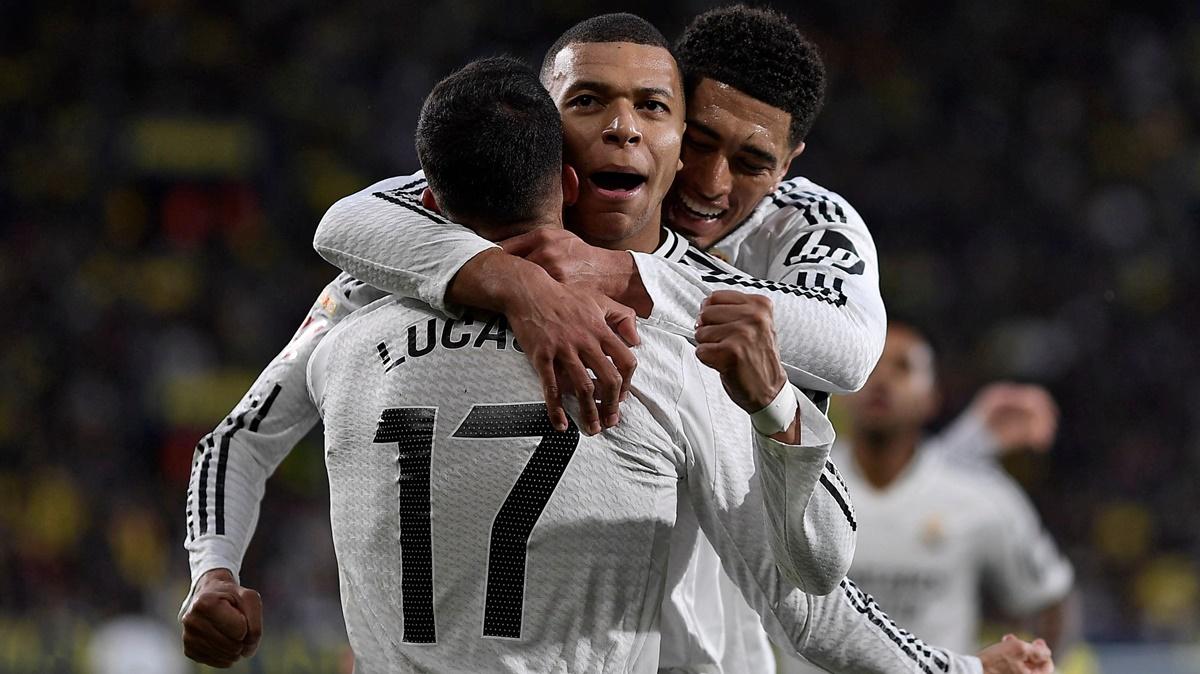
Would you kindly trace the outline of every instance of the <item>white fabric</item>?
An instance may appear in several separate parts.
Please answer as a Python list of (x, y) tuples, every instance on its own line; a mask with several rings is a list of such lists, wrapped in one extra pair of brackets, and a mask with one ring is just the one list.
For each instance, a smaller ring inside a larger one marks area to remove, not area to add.
[(789, 384), (782, 387), (773, 400), (764, 407), (750, 415), (753, 426), (760, 433), (766, 435), (773, 435), (788, 429), (794, 421), (797, 408), (797, 397), (794, 390)]
[(692, 330), (702, 300), (715, 289), (730, 289), (766, 295), (773, 301), (780, 357), (791, 381), (801, 388), (838, 394), (860, 389), (882, 352), (887, 319), (880, 295), (876, 249), (863, 219), (842, 197), (802, 178), (786, 181), (760, 203), (745, 221), (707, 251), (729, 262), (733, 269), (709, 268), (692, 253), (683, 259), (692, 269), (667, 264), (660, 258), (635, 253), (642, 281), (654, 302), (651, 322), (679, 335)]
[[(512, 348), (511, 336), (474, 322), (452, 321), (413, 302), (383, 299), (347, 320), (320, 344), (309, 363), (309, 385), (326, 422), (326, 456), (331, 488), (331, 514), (349, 632), (358, 671), (487, 671), (532, 672), (655, 671), (656, 623), (664, 588), (673, 587), (667, 555), (674, 529), (691, 525), (675, 520), (679, 489), (685, 491), (697, 523), (720, 554), (722, 565), (776, 640), (827, 666), (865, 672), (972, 671), (972, 659), (948, 655), (907, 637), (847, 580), (829, 596), (817, 597), (792, 589), (779, 573), (766, 519), (788, 522), (790, 515), (765, 503), (754, 465), (773, 466), (772, 474), (793, 474), (784, 464), (824, 459), (821, 446), (751, 450), (749, 421), (724, 395), (717, 373), (698, 364), (687, 341), (643, 325), (639, 372), (621, 424), (595, 437), (580, 437), (557, 485), (542, 472), (533, 484), (549, 497), (529, 534), (518, 638), (483, 638), (481, 622), (489, 567), (506, 568), (502, 556), (488, 556), (489, 545), (497, 539), (494, 521), (540, 438), (478, 440), (460, 437), (475, 406), (540, 401), (540, 385), (524, 357)], [(413, 483), (409, 474), (397, 485), (397, 461), (419, 456), (421, 443), (380, 437), (389, 408), (433, 408), (429, 509), (436, 638), (433, 643), (404, 644), (403, 575), (396, 506)], [(810, 405), (802, 411), (802, 437), (818, 443), (832, 438), (829, 422)], [(446, 338), (470, 344), (448, 349)], [(497, 417), (487, 429), (509, 423)]]
[[(264, 370), (239, 403), (221, 423), (196, 446), (187, 495), (186, 548), (189, 552), (192, 586), (207, 571), (220, 568), (229, 569), (237, 580), (243, 556), (255, 529), (267, 478), (319, 419), (306, 389), (305, 368), (312, 350), (332, 326), (350, 313), (383, 296), (383, 292), (341, 273), (322, 292), (288, 344)], [(187, 609), (191, 599), (191, 590), (179, 613)]]
[[(701, 301), (715, 289), (727, 288), (767, 295), (773, 301), (782, 361), (790, 379), (823, 406), (824, 393), (858, 389), (873, 367), (882, 349), (886, 319), (879, 293), (875, 246), (863, 221), (844, 199), (802, 178), (784, 183), (761, 202), (743, 224), (715, 246), (713, 251), (767, 282), (745, 276), (739, 269), (702, 253), (677, 234), (664, 230), (663, 242), (653, 255), (634, 253), (635, 262), (655, 305), (649, 323), (692, 340)], [(322, 219), (313, 245), (327, 260), (386, 289), (442, 306), (446, 287), (464, 262), (492, 245), (459, 226), (450, 227), (420, 206), (421, 172), (411, 176), (388, 179), (336, 203)], [(682, 641), (664, 640), (663, 665), (699, 668), (719, 657), (724, 622), (716, 593), (696, 594), (680, 591), (664, 609), (664, 629)], [(838, 529), (812, 548), (825, 556), (820, 577), (807, 580), (811, 591), (830, 591), (845, 573), (853, 554), (854, 533), (845, 517), (838, 515)], [(715, 587), (716, 577), (708, 570), (717, 567), (711, 551), (699, 544), (693, 568), (683, 581), (687, 587)], [(840, 498), (848, 512), (850, 498), (842, 492), (832, 464), (815, 501), (832, 509)], [(790, 492), (803, 509), (809, 502), (809, 494)], [(686, 597), (708, 606), (670, 606)], [(683, 621), (679, 630), (669, 626), (673, 620)], [(690, 649), (693, 655), (675, 657)]]
[[(983, 471), (953, 464), (947, 457), (971, 450), (941, 446), (937, 454), (921, 449), (903, 473), (883, 491), (875, 490), (863, 477), (847, 448), (839, 444), (834, 451), (854, 498), (859, 526), (858, 548), (849, 576), (872, 596), (899, 622), (922, 639), (965, 653), (977, 649), (983, 593), (993, 597), (1005, 610), (1017, 615), (1028, 614), (1064, 598), (1072, 585), (1074, 570), (1042, 526), (1034, 508), (1021, 489), (1010, 477), (1000, 471)], [(816, 671), (796, 666), (787, 672)]]

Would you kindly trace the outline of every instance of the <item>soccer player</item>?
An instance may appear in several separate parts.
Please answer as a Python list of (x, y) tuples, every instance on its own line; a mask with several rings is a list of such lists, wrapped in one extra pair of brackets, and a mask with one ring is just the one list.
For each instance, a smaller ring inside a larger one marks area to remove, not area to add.
[[(655, 626), (669, 560), (667, 540), (676, 526), (677, 503), (686, 498), (726, 569), (778, 639), (827, 667), (868, 672), (973, 671), (980, 662), (933, 649), (898, 630), (851, 584), (825, 598), (805, 594), (783, 582), (770, 549), (767, 510), (758, 476), (782, 476), (812, 460), (812, 449), (832, 440), (832, 427), (811, 401), (793, 395), (788, 427), (774, 436), (810, 446), (785, 445), (756, 432), (757, 458), (749, 447), (750, 424), (729, 399), (742, 400), (751, 411), (786, 383), (770, 336), (774, 326), (707, 317), (698, 353), (682, 338), (648, 326), (642, 332), (641, 369), (620, 425), (596, 436), (582, 436), (572, 421), (564, 432), (551, 427), (535, 374), (498, 317), (453, 318), (417, 301), (388, 297), (371, 304), (340, 323), (313, 352), (308, 369), (309, 388), (325, 421), (333, 530), (348, 630), (359, 672), (436, 671), (657, 671)], [(562, 203), (577, 196), (573, 170), (562, 168), (555, 108), (530, 70), (508, 59), (490, 59), (470, 65), (437, 85), (422, 110), (416, 145), (430, 181), (429, 205), (495, 240), (536, 227), (561, 227)], [(1051, 666), (1046, 649), (1012, 642), (996, 646), (999, 666)], [(738, 304), (738, 293), (724, 293), (708, 305)], [(700, 351), (721, 369), (720, 375), (698, 363)], [(488, 143), (463, 142), (481, 132)]]
[[(854, 240), (866, 261), (846, 264), (847, 253), (815, 247), (801, 258), (780, 261), (781, 273), (830, 285), (809, 287), (750, 279), (731, 267), (692, 248), (675, 233), (662, 229), (662, 201), (677, 167), (683, 129), (677, 69), (661, 34), (638, 16), (615, 14), (589, 19), (566, 31), (546, 53), (541, 79), (555, 99), (564, 122), (566, 159), (580, 174), (580, 200), (567, 210), (566, 224), (584, 239), (557, 230), (552, 236), (580, 258), (572, 278), (589, 277), (601, 291), (629, 305), (646, 307), (643, 283), (660, 286), (650, 323), (691, 338), (704, 296), (723, 287), (768, 295), (776, 308), (781, 352), (792, 381), (809, 388), (812, 399), (823, 402), (827, 391), (858, 387), (876, 358), (884, 321), (873, 249), (867, 229), (849, 206), (834, 208), (813, 196), (812, 212), (828, 212), (835, 222), (824, 224), (816, 239)], [(388, 179), (339, 202), (325, 215), (316, 237), (316, 247), (326, 258), (362, 280), (445, 309), (461, 304), (512, 314), (513, 304), (490, 293), (528, 285), (523, 278), (542, 279), (542, 270), (512, 258), (464, 227), (447, 228), (445, 219), (430, 213), (419, 200), (425, 183), (418, 177)], [(720, 580), (715, 556), (703, 542), (690, 558), (694, 569), (666, 606), (663, 667), (715, 666), (721, 661), (723, 624), (720, 599), (711, 593)], [(816, 498), (794, 497), (796, 507), (815, 517), (829, 508), (818, 579), (796, 579), (808, 591), (832, 591), (853, 553), (851, 501), (830, 463)], [(540, 298), (532, 289), (525, 298), (530, 313), (553, 304), (553, 298)], [(504, 244), (515, 253), (545, 230)], [(788, 208), (796, 222), (810, 222), (806, 209)], [(760, 632), (757, 652), (770, 654)], [(811, 241), (812, 231), (788, 234)], [(699, 610), (690, 594), (710, 604)], [(865, 335), (878, 325), (879, 339)], [(815, 115), (815, 104), (804, 114)]]
[[(978, 640), (982, 599), (985, 590), (1013, 617), (1037, 617), (1051, 644), (1057, 647), (1054, 626), (1060, 624), (1063, 605), (1072, 586), (1073, 570), (1042, 526), (1036, 512), (1018, 485), (1002, 471), (983, 471), (960, 466), (947, 457), (976, 454), (971, 447), (935, 447), (922, 439), (923, 428), (937, 411), (938, 397), (933, 350), (920, 332), (907, 324), (891, 323), (880, 363), (862, 390), (846, 399), (853, 439), (836, 449), (846, 480), (855, 497), (859, 530), (858, 549), (849, 575), (919, 637), (957, 649), (969, 648)], [(1043, 391), (1007, 385), (990, 389), (978, 398), (970, 426), (942, 436), (940, 443), (1045, 446), (1053, 434), (1052, 407)], [(787, 671), (813, 671), (799, 664), (790, 664)]]
[[(188, 542), (193, 580), (192, 596), (202, 595), (210, 582), (233, 583), (254, 526), (266, 479), (298, 439), (316, 422), (316, 411), (303, 392), (303, 368), (309, 354), (329, 327), (356, 308), (383, 295), (380, 291), (343, 275), (326, 289), (288, 347), (275, 359), (223, 424), (201, 442), (196, 455), (188, 497)], [(579, 60), (593, 59), (591, 69), (581, 66), (574, 69), (579, 82), (606, 83), (630, 109), (655, 121), (654, 136), (667, 135), (676, 152), (683, 123), (678, 97), (683, 84), (664, 40), (643, 21), (622, 19), (595, 28), (609, 31), (610, 39), (571, 44), (567, 49), (586, 53)], [(789, 495), (790, 520), (804, 525), (780, 545), (782, 566), (793, 583), (814, 593), (836, 590), (854, 547), (847, 500), (832, 465), (824, 462), (805, 487), (796, 486), (788, 475), (788, 490), (771, 491), (768, 499)], [(651, 143), (627, 142), (623, 129), (594, 128), (597, 137), (612, 139), (599, 149), (616, 148), (610, 164), (639, 162), (642, 179), (655, 190), (643, 200), (615, 198), (619, 207), (629, 208), (635, 217), (617, 218), (614, 224), (649, 252), (665, 233), (658, 225), (658, 208), (669, 181), (659, 176), (673, 174), (677, 157), (641, 150)], [(539, 267), (496, 250), (471, 257), (473, 264), (494, 265), (482, 279), (483, 290), (462, 285), (459, 277), (448, 283), (450, 298), (466, 287), (465, 296), (499, 290), (516, 299), (543, 280), (556, 285)], [(423, 209), (424, 180), (382, 195), (377, 199), (388, 206)], [(520, 283), (505, 275), (503, 266), (510, 259), (537, 273)], [(688, 245), (672, 234), (658, 248), (659, 253), (682, 257)], [(424, 211), (452, 236), (457, 234), (435, 211)], [(534, 323), (545, 322), (548, 307), (533, 306)], [(695, 538), (677, 537), (671, 541), (682, 549), (695, 545)], [(623, 49), (631, 63), (615, 64), (602, 59), (619, 57)], [(531, 349), (525, 335), (515, 328), (515, 332), (528, 353)], [(681, 552), (673, 557), (685, 564), (691, 557)], [(793, 498), (801, 491), (811, 494), (811, 498)], [(611, 208), (613, 203), (599, 203), (597, 210)], [(710, 313), (728, 313), (727, 309), (715, 308)], [(565, 326), (579, 329), (579, 320)], [(640, 86), (647, 79), (654, 86)]]
[[(729, 287), (768, 295), (774, 304), (781, 352), (790, 379), (821, 403), (829, 393), (853, 390), (863, 383), (881, 349), (884, 323), (874, 246), (862, 219), (842, 197), (802, 179), (780, 184), (818, 112), (824, 89), (824, 70), (815, 47), (785, 17), (770, 11), (736, 7), (711, 11), (698, 17), (677, 44), (689, 93), (682, 169), (664, 209), (647, 197), (660, 191), (678, 143), (675, 127), (663, 124), (662, 102), (650, 96), (628, 99), (578, 85), (602, 83), (580, 77), (578, 52), (594, 44), (620, 42), (666, 46), (656, 30), (630, 15), (607, 15), (582, 22), (559, 38), (546, 54), (541, 77), (556, 99), (567, 130), (567, 161), (579, 167), (583, 183), (580, 203), (568, 210), (567, 225), (583, 238), (561, 230), (540, 230), (503, 244), (505, 250), (538, 262), (572, 287), (590, 286), (639, 309), (654, 325), (690, 337), (704, 297), (716, 290)], [(370, 283), (444, 307), (458, 303), (511, 312), (511, 302), (489, 299), (488, 281), (501, 275), (484, 267), (504, 260), (511, 285), (521, 286), (524, 273), (539, 281), (542, 276), (498, 255), (493, 245), (464, 229), (448, 230), (423, 211), (417, 197), (423, 185), (418, 175), (387, 180), (334, 204), (321, 223), (314, 244), (326, 259)], [(756, 619), (746, 628), (722, 623), (720, 601), (704, 610), (667, 605), (668, 623), (682, 624), (679, 636), (664, 641), (663, 666), (698, 667), (722, 661), (721, 635), (746, 632), (743, 646), (729, 650), (728, 669), (767, 671), (774, 663)], [(721, 238), (716, 252), (765, 280), (752, 279), (686, 245), (673, 233), (657, 231), (663, 222), (674, 224), (706, 246)], [(614, 166), (603, 150), (617, 146), (646, 148), (660, 170), (652, 177), (634, 162)], [(707, 550), (696, 555), (698, 577), (678, 591), (709, 595), (717, 577), (715, 557)], [(849, 501), (832, 466), (821, 487), (846, 504), (847, 524), (851, 517)], [(696, 221), (683, 206), (702, 197), (723, 207)], [(529, 307), (551, 306), (553, 299), (537, 297), (539, 285), (530, 282)], [(650, 62), (605, 64), (608, 69), (636, 66), (644, 78)], [(726, 583), (722, 591), (735, 605), (741, 601)], [(607, 226), (587, 226), (593, 218)]]

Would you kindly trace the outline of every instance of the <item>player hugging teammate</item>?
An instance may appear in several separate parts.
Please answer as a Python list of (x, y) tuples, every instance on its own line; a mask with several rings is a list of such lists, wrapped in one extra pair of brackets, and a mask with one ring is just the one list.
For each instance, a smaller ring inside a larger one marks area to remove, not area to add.
[[(767, 641), (832, 672), (1046, 672), (1054, 668), (1045, 644), (1008, 639), (972, 657), (930, 646), (898, 626), (845, 576), (854, 554), (856, 521), (849, 491), (829, 455), (834, 433), (823, 413), (829, 395), (861, 387), (882, 349), (885, 322), (873, 242), (861, 219), (843, 198), (801, 178), (782, 183), (821, 104), (824, 71), (813, 46), (780, 14), (736, 6), (699, 16), (673, 49), (654, 27), (632, 14), (602, 15), (569, 28), (549, 50), (538, 74), (511, 58), (476, 61), (437, 84), (423, 106), (415, 140), (424, 173), (382, 181), (333, 205), (317, 230), (316, 249), (345, 272), (325, 289), (297, 334), (223, 423), (198, 446), (188, 498), (188, 541), (194, 585), (182, 612), (185, 650), (196, 660), (223, 667), (252, 654), (261, 635), (262, 601), (236, 577), (270, 472), (318, 418), (323, 419), (342, 602), (357, 671), (737, 672), (775, 669)], [(463, 339), (492, 340), (485, 348), (455, 348)]]

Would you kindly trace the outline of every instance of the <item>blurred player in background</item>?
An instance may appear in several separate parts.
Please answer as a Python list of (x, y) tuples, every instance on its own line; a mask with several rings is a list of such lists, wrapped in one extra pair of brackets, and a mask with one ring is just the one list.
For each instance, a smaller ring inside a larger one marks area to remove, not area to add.
[[(939, 409), (934, 353), (927, 339), (912, 326), (892, 322), (881, 361), (863, 389), (845, 400), (852, 437), (834, 450), (856, 504), (859, 540), (850, 576), (920, 638), (963, 649), (978, 642), (985, 593), (1011, 617), (1030, 620), (1055, 649), (1061, 647), (1066, 604), (1073, 582), (1073, 568), (1057, 549), (1021, 488), (1004, 471), (969, 464), (980, 460), (994, 468), (990, 458), (1000, 452), (1026, 448), (1045, 451), (1053, 441), (1058, 413), (1050, 396), (1041, 388), (1008, 384), (993, 385), (980, 393), (971, 409), (935, 440), (923, 441), (924, 428)], [(784, 658), (785, 672), (815, 672), (810, 666)]]

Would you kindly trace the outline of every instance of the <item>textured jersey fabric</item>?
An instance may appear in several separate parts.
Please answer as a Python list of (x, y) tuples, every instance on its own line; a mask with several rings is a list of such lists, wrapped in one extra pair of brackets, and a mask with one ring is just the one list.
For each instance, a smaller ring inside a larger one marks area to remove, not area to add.
[(706, 251), (731, 263), (733, 271), (710, 266), (698, 251), (689, 252), (685, 259), (690, 268), (667, 264), (660, 258), (635, 254), (643, 283), (655, 302), (651, 320), (676, 333), (692, 330), (702, 300), (715, 289), (730, 289), (766, 295), (773, 301), (781, 358), (791, 380), (801, 388), (837, 393), (860, 389), (882, 352), (887, 320), (879, 289), (878, 264), (873, 240), (861, 217), (844, 198), (801, 177), (781, 183), (773, 193), (765, 197), (746, 220)]
[[(902, 474), (883, 491), (874, 489), (863, 477), (846, 448), (839, 445), (835, 451), (855, 500), (861, 536), (849, 577), (878, 600), (894, 618), (921, 638), (958, 651), (974, 651), (978, 640), (983, 594), (992, 597), (1003, 609), (1015, 615), (1026, 615), (1064, 598), (1072, 585), (1073, 569), (1044, 528), (1027, 496), (1005, 472), (955, 464), (949, 457), (972, 453), (968, 448), (952, 449), (943, 445), (959, 436), (949, 435), (936, 452), (923, 447)], [(813, 670), (798, 666), (787, 671), (805, 672)]]
[[(680, 235), (665, 229), (660, 247), (651, 255), (633, 255), (656, 307), (649, 323), (691, 339), (701, 300), (714, 290), (724, 288), (765, 294), (773, 300), (782, 361), (790, 379), (819, 404), (825, 404), (826, 393), (858, 389), (880, 354), (885, 324), (873, 242), (859, 215), (839, 196), (804, 180), (786, 182), (759, 205), (745, 223), (720, 242), (714, 251), (762, 278), (757, 279), (694, 248)], [(426, 184), (421, 173), (385, 180), (337, 202), (323, 217), (313, 245), (326, 260), (383, 288), (443, 307), (445, 287), (465, 262), (492, 244), (422, 208), (419, 197)], [(691, 567), (664, 607), (663, 666), (720, 669), (724, 625), (717, 588), (715, 553), (705, 541), (674, 540), (674, 548), (692, 547)], [(808, 509), (821, 535), (810, 549), (822, 556), (822, 563), (812, 567), (821, 577), (797, 580), (816, 592), (833, 590), (852, 560), (854, 535), (850, 500), (831, 462), (822, 477), (811, 507), (808, 493), (787, 492), (797, 508)], [(730, 672), (740, 670), (744, 663), (724, 658)], [(762, 652), (748, 656), (750, 661), (770, 659)]]
[[(824, 666), (863, 672), (977, 671), (978, 662), (931, 648), (899, 630), (847, 580), (828, 596), (805, 595), (785, 580), (776, 565), (757, 466), (808, 460), (819, 447), (751, 446), (748, 420), (726, 397), (715, 372), (698, 364), (687, 341), (645, 325), (638, 353), (640, 368), (621, 424), (595, 437), (551, 432), (540, 397), (540, 384), (500, 319), (452, 319), (415, 302), (385, 298), (347, 319), (318, 346), (309, 363), (309, 387), (325, 420), (332, 521), (348, 630), (359, 671), (580, 672), (657, 671), (657, 616), (664, 588), (670, 587), (669, 540), (677, 528), (694, 526), (675, 519), (681, 491), (693, 511), (694, 523), (719, 552), (724, 570), (776, 639)], [(814, 406), (802, 399), (803, 442), (829, 443), (833, 430)]]
[(305, 368), (313, 349), (334, 323), (385, 294), (343, 273), (324, 289), (288, 344), (269, 364), (230, 414), (210, 433), (201, 439), (195, 450), (186, 501), (186, 548), (189, 554), (193, 587), (203, 572), (223, 567), (237, 576), (245, 552), (254, 531), (267, 478), (319, 419), (305, 386)]

